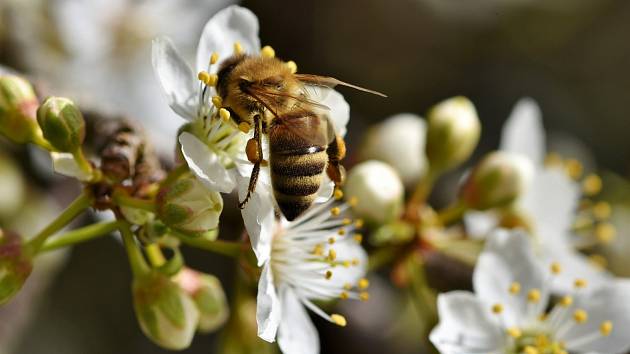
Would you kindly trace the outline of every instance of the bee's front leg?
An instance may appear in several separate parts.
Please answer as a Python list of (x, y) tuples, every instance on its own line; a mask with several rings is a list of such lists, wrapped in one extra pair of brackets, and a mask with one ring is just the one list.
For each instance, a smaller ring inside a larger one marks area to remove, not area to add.
[(246, 145), (246, 154), (249, 161), (254, 164), (250, 177), (247, 194), (244, 200), (238, 203), (239, 208), (243, 209), (246, 205), (251, 197), (252, 193), (254, 193), (260, 170), (261, 163), (265, 162), (263, 158), (262, 146), (261, 121), (260, 116), (256, 115), (254, 118), (255, 129), (253, 138), (249, 139)]
[(344, 139), (340, 136), (336, 135), (332, 142), (328, 146), (326, 151), (328, 156), (328, 162), (326, 170), (327, 174), (332, 181), (338, 186), (343, 185), (345, 178), (346, 173), (344, 168), (339, 162), (345, 157), (346, 153), (346, 149)]

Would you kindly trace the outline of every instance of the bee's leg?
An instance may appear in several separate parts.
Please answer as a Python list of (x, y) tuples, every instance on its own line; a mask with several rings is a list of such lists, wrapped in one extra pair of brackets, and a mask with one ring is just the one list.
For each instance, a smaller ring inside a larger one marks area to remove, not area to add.
[(328, 162), (326, 172), (330, 179), (338, 186), (342, 185), (345, 180), (345, 171), (344, 167), (339, 162), (345, 157), (346, 153), (346, 149), (344, 139), (340, 136), (336, 135), (332, 142), (328, 146), (326, 151), (328, 156)]
[(263, 162), (262, 141), (261, 124), (259, 116), (254, 117), (255, 125), (254, 136), (248, 140), (246, 147), (246, 154), (249, 161), (254, 164), (250, 177), (247, 194), (244, 200), (238, 203), (239, 208), (243, 209), (251, 197), (252, 193), (254, 193), (260, 170), (261, 162)]

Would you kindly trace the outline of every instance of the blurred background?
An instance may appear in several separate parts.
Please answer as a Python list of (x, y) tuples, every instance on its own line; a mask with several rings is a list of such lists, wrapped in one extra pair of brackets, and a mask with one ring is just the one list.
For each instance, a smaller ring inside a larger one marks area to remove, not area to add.
[[(296, 61), (301, 72), (326, 74), (389, 94), (386, 100), (341, 88), (352, 109), (347, 138), (352, 165), (365, 128), (396, 113), (407, 112), (423, 115), (431, 105), (450, 96), (465, 95), (475, 103), (483, 125), (477, 156), (498, 146), (501, 127), (516, 101), (525, 95), (534, 98), (541, 107), (550, 148), (581, 160), (588, 169), (601, 171), (607, 183), (604, 195), (625, 212), (619, 220), (628, 224), (624, 205), (630, 203), (630, 190), (625, 179), (630, 171), (630, 49), (630, 2), (607, 0), (396, 0), (335, 0), (301, 1), (278, 0), (240, 2), (259, 16), (261, 43), (272, 45), (280, 58)], [(217, 10), (232, 2), (228, 0), (0, 0), (0, 65), (27, 75), (36, 83), (41, 94), (65, 95), (102, 115), (122, 116), (142, 122), (166, 160), (171, 159), (176, 128), (184, 122), (170, 111), (151, 70), (150, 40), (160, 34), (169, 35), (188, 58), (192, 58), (203, 24)], [(0, 310), (0, 353), (32, 354), (52, 351), (62, 353), (165, 353), (143, 337), (134, 319), (129, 287), (131, 277), (123, 250), (113, 238), (102, 238), (51, 258), (18, 298)], [(381, 279), (375, 277), (370, 303), (343, 304), (350, 325), (342, 330), (314, 318), (321, 332), (323, 353), (419, 353), (422, 334), (417, 330), (406, 298)], [(78, 186), (63, 178), (51, 175), (48, 166), (34, 150), (21, 150), (0, 139), (0, 225), (31, 235), (78, 191)], [(230, 297), (235, 265), (229, 260), (190, 249), (186, 258), (193, 267), (219, 275)], [(186, 353), (216, 353), (220, 335), (198, 335)], [(241, 226), (237, 209), (226, 205), (222, 235), (239, 235)], [(630, 244), (630, 231), (619, 230), (619, 242)]]

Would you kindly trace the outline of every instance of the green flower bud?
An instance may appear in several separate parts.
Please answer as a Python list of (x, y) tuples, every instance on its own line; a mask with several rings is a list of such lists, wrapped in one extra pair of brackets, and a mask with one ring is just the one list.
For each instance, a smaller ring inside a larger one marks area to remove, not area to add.
[(213, 331), (221, 326), (227, 321), (229, 314), (229, 310), (225, 294), (219, 279), (211, 275), (198, 272), (188, 268), (184, 268), (178, 273), (174, 279), (192, 298), (196, 305), (200, 313), (198, 328), (199, 332), (208, 333)]
[(134, 307), (139, 324), (142, 330), (148, 338), (161, 347), (172, 350), (181, 350), (190, 346), (199, 320), (199, 312), (193, 300), (183, 289), (164, 274), (157, 271), (152, 271), (145, 275), (134, 278), (133, 285), (133, 299)]
[(72, 101), (66, 98), (58, 97), (48, 97), (37, 111), (37, 119), (45, 137), (51, 144), (56, 149), (62, 152), (66, 152), (75, 153), (81, 146), (85, 137), (85, 124), (83, 116), (80, 111)]
[(391, 117), (369, 129), (360, 151), (362, 160), (367, 160), (371, 159), (383, 161), (393, 167), (399, 174), (405, 185), (412, 186), (423, 176), (426, 171), (427, 163), (425, 154), (426, 126), (426, 121), (416, 115), (408, 113), (402, 113)]
[(22, 144), (36, 140), (41, 140), (42, 133), (36, 121), (36, 111), (39, 103), (36, 95), (32, 87), (29, 82), (17, 76), (7, 75), (5, 76), (0, 76), (0, 133), (17, 143)]
[(22, 287), (31, 272), (33, 267), (32, 263), (32, 259), (28, 252), (25, 250), (22, 238), (17, 234), (4, 230), (0, 229), (0, 305), (9, 301)]
[(190, 175), (186, 175), (160, 191), (157, 198), (158, 216), (166, 225), (175, 230), (194, 235), (201, 235), (217, 227), (223, 207), (223, 201), (220, 193), (208, 190), (197, 179)]
[(471, 101), (464, 97), (460, 96), (448, 99), (434, 106), (428, 113), (428, 124), (426, 153), (430, 163), (430, 168), (439, 171), (444, 171), (452, 168), (460, 164), (470, 157), (478, 142), (481, 128), (479, 119), (474, 106)]
[(523, 194), (533, 177), (533, 166), (530, 160), (520, 155), (506, 152), (497, 151), (486, 155), (467, 177), (460, 191), (460, 199), (467, 206), (474, 209), (481, 210), (508, 205)]
[(369, 223), (383, 224), (387, 223), (399, 216), (403, 209), (404, 188), (401, 180), (396, 171), (387, 164), (379, 161), (371, 160), (356, 165), (349, 173), (345, 186), (345, 194), (350, 198), (356, 198), (356, 204), (353, 209), (356, 216), (366, 219)]

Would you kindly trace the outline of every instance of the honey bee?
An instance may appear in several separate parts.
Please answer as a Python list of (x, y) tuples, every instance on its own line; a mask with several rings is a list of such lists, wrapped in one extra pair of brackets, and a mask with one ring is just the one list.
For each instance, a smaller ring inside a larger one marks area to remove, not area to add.
[[(312, 88), (321, 93), (341, 85), (386, 97), (381, 93), (363, 88), (329, 77), (295, 73), (295, 68), (273, 56), (236, 54), (222, 61), (217, 73), (216, 88), (223, 109), (228, 111), (231, 119), (245, 132), (254, 129), (253, 137), (248, 140), (246, 147), (247, 158), (254, 165), (250, 178), (247, 195), (238, 205), (241, 209), (246, 205), (255, 189), (261, 165), (269, 164), (274, 197), (283, 215), (289, 220), (293, 220), (307, 210), (313, 202), (322, 183), (324, 170), (336, 186), (343, 183), (345, 172), (340, 162), (346, 153), (344, 141), (336, 132), (326, 113), (327, 107), (321, 104), (313, 97)], [(269, 149), (269, 162), (263, 158), (262, 141), (263, 134), (268, 135)]]

